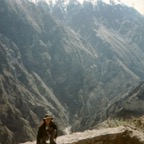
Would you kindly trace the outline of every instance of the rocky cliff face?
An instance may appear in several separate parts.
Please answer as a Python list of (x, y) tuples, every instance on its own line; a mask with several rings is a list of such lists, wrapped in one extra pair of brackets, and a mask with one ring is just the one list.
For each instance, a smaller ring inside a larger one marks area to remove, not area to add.
[[(108, 107), (113, 99), (119, 96), (134, 84), (143, 78), (144, 65), (143, 40), (143, 17), (134, 10), (121, 6), (111, 6), (101, 3), (94, 7), (89, 3), (85, 3), (83, 6), (70, 4), (67, 10), (67, 13), (63, 13), (61, 19), (57, 18), (59, 8), (57, 4), (53, 8), (43, 3), (36, 5), (26, 0), (16, 0), (12, 2), (9, 0), (1, 0), (0, 11), (0, 97), (1, 95), (0, 104), (1, 109), (0, 118), (0, 129), (3, 133), (0, 133), (0, 142), (5, 144), (23, 142), (29, 140), (34, 140), (37, 132), (38, 125), (45, 113), (49, 113), (53, 114), (60, 129), (61, 134), (65, 127), (71, 125), (73, 131), (78, 131), (88, 129), (97, 123), (101, 118), (101, 112)], [(107, 18), (106, 14), (108, 12), (114, 16)], [(117, 9), (117, 14), (115, 17), (115, 9)], [(117, 19), (119, 15), (121, 19)]]
[(143, 115), (144, 111), (143, 108), (144, 110), (144, 103), (143, 99), (144, 100), (143, 96), (144, 90), (144, 82), (140, 82), (140, 83), (128, 92), (123, 94), (122, 96), (118, 97), (112, 101), (110, 106), (107, 108), (107, 112), (105, 113), (111, 117), (116, 116), (114, 117), (118, 117), (129, 118), (133, 116), (138, 117), (142, 115)]
[[(68, 112), (55, 96), (52, 90), (45, 84), (40, 76), (31, 69), (30, 68), (32, 64), (35, 69), (39, 64), (37, 55), (33, 56), (32, 47), (34, 46), (31, 45), (33, 37), (40, 34), (40, 32), (37, 32), (39, 26), (36, 22), (35, 17), (31, 17), (30, 12), (27, 8), (34, 8), (26, 1), (21, 2), (17, 1), (11, 3), (11, 1), (2, 1), (0, 11), (1, 16), (0, 39), (0, 92), (1, 98), (0, 103), (1, 111), (0, 118), (1, 122), (0, 127), (1, 132), (0, 141), (2, 143), (17, 143), (21, 141), (25, 141), (35, 139), (37, 131), (38, 126), (40, 121), (47, 112), (51, 113), (58, 118), (56, 119), (63, 130), (68, 123)], [(39, 41), (41, 46), (37, 47), (41, 49), (42, 53), (44, 53), (46, 49), (40, 39)], [(44, 55), (45, 60), (49, 58), (46, 52)], [(58, 112), (60, 109), (60, 113)], [(50, 62), (46, 61), (48, 63)]]
[[(65, 125), (63, 121), (68, 121), (65, 119), (68, 119), (66, 110), (60, 103), (51, 90), (47, 87), (39, 76), (35, 73), (26, 69), (23, 64), (20, 52), (16, 44), (11, 41), (4, 36), (0, 35), (0, 68), (1, 72), (0, 81), (0, 89), (1, 101), (0, 99), (1, 114), (0, 112), (1, 123), (0, 127), (2, 132), (1, 134), (0, 141), (3, 143), (17, 143), (17, 141), (26, 141), (30, 139), (34, 139), (36, 134), (40, 118), (42, 118), (46, 112), (51, 111), (51, 113), (57, 113), (57, 118), (64, 120), (58, 122), (63, 123), (63, 127)], [(58, 114), (57, 112), (60, 108), (62, 113)], [(45, 97), (42, 96), (45, 95)]]

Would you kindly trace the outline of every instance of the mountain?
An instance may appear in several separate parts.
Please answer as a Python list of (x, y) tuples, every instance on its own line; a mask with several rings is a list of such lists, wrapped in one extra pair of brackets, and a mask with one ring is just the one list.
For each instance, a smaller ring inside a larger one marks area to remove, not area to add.
[[(64, 126), (67, 121), (67, 111), (58, 100), (55, 96), (52, 91), (35, 72), (25, 68), (19, 47), (16, 44), (6, 37), (0, 34), (0, 68), (1, 72), (0, 81), (0, 88), (1, 98), (0, 103), (1, 111), (0, 115), (1, 123), (0, 127), (1, 133), (0, 139), (1, 143), (16, 143), (20, 141), (25, 141), (34, 139), (36, 134), (38, 125), (39, 125), (39, 120), (43, 117), (46, 112), (50, 111), (57, 114), (57, 119), (61, 119), (60, 123)], [(62, 113), (58, 114), (57, 112), (60, 108)]]
[[(111, 104), (111, 100), (120, 95), (121, 96), (125, 90), (128, 90), (130, 85), (136, 81), (143, 80), (143, 70), (144, 66), (143, 51), (143, 43), (144, 34), (143, 36), (144, 21), (144, 17), (135, 10), (124, 5), (119, 4), (117, 5), (113, 4), (109, 5), (99, 1), (94, 5), (90, 2), (84, 2), (82, 6), (75, 1), (70, 1), (71, 4), (67, 5), (65, 12), (58, 4), (53, 7), (50, 12), (63, 22), (64, 25), (68, 26), (74, 30), (78, 35), (84, 39), (93, 47), (96, 52), (98, 56), (98, 60), (95, 64), (96, 67), (93, 69), (98, 69), (98, 72), (93, 75), (91, 72), (91, 79), (89, 76), (90, 84), (95, 80), (96, 87), (94, 86), (89, 90), (85, 93), (87, 94), (83, 97), (87, 97), (84, 102), (85, 104), (82, 108), (82, 112), (83, 114), (80, 122), (78, 117), (78, 125), (76, 122), (76, 128), (84, 130), (88, 123), (90, 128), (90, 123), (94, 123), (98, 122), (101, 118), (100, 109), (107, 108), (107, 104), (109, 105)], [(104, 104), (103, 96), (107, 98), (107, 103), (105, 106), (98, 103)], [(93, 101), (95, 97), (97, 99), (100, 95), (100, 100)], [(93, 102), (96, 107), (89, 107)], [(96, 115), (95, 116), (91, 118), (92, 115)], [(99, 77), (96, 79), (97, 75)]]
[(49, 113), (53, 115), (58, 125), (60, 135), (65, 133), (65, 128), (68, 126), (72, 127), (72, 131), (82, 131), (90, 128), (96, 124), (101, 120), (106, 109), (112, 104), (115, 99), (121, 99), (122, 95), (131, 89), (135, 85), (143, 79), (144, 67), (143, 36), (144, 18), (140, 14), (133, 9), (120, 5), (108, 5), (102, 2), (98, 2), (97, 5), (93, 5), (89, 2), (85, 2), (82, 6), (74, 1), (70, 1), (66, 8), (60, 3), (51, 6), (42, 1), (37, 4), (24, 0), (16, 0), (12, 2), (9, 0), (2, 0), (0, 7), (0, 93), (1, 97), (0, 102), (1, 111), (0, 116), (0, 142), (3, 144), (24, 142), (30, 140), (34, 140), (37, 133), (38, 126), (45, 113)]
[[(49, 65), (49, 60), (50, 58), (47, 52), (48, 51), (41, 39), (40, 40), (42, 30), (41, 26), (34, 17), (31, 16), (32, 9), (28, 9), (32, 7), (34, 11), (38, 9), (32, 4), (25, 1), (16, 1), (11, 3), (11, 1), (5, 0), (1, 2), (1, 13), (0, 42), (0, 72), (1, 70), (0, 77), (1, 84), (0, 88), (1, 98), (0, 102), (1, 112), (0, 116), (1, 122), (0, 128), (1, 132), (0, 141), (2, 143), (16, 143), (29, 140), (35, 139), (39, 122), (47, 112), (53, 113), (53, 115), (57, 116), (57, 120), (63, 129), (67, 125), (68, 121), (68, 113), (66, 109), (59, 101), (54, 94), (51, 88), (45, 84), (40, 76), (32, 69), (40, 69), (36, 67), (40, 64), (39, 62), (45, 59), (46, 63), (40, 63), (44, 65)], [(41, 50), (41, 53), (38, 55), (44, 55), (43, 59), (38, 59), (37, 54), (32, 52), (34, 49)], [(48, 68), (45, 72), (49, 73)], [(60, 114), (57, 112), (61, 110)], [(52, 22), (56, 24), (56, 22), (52, 21)], [(38, 70), (41, 72), (42, 69)], [(33, 67), (30, 66), (33, 65)]]

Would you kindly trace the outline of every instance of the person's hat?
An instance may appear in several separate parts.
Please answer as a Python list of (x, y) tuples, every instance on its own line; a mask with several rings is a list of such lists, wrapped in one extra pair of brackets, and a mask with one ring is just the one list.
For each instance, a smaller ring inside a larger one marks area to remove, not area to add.
[(48, 114), (47, 113), (43, 119), (45, 120), (46, 119), (52, 119), (54, 118), (50, 115)]

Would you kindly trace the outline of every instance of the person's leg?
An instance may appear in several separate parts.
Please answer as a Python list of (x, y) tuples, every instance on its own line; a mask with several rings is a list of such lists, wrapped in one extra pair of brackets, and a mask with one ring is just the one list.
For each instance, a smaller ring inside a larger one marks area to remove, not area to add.
[(46, 144), (46, 142), (42, 139), (39, 140), (39, 142), (38, 140), (36, 144)]
[(51, 144), (56, 144), (56, 142), (54, 141), (52, 142), (49, 143)]
[(50, 144), (56, 144), (55, 140), (56, 130), (53, 130), (50, 134)]
[(48, 141), (50, 137), (48, 130), (47, 132), (46, 130), (45, 134), (43, 134), (42, 140), (42, 144), (46, 144), (46, 141)]

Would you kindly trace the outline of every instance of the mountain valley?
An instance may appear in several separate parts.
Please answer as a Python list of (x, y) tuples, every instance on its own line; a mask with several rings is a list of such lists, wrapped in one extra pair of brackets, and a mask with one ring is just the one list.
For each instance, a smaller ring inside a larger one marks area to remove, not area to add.
[(90, 2), (84, 2), (83, 5), (72, 0), (65, 8), (62, 2), (51, 6), (42, 1), (37, 4), (32, 3), (27, 0), (16, 0), (12, 2), (9, 0), (1, 0), (0, 9), (0, 97), (1, 95), (0, 104), (1, 109), (0, 118), (0, 144), (15, 144), (32, 140), (35, 140), (39, 124), (45, 113), (49, 113), (53, 115), (59, 127), (59, 135), (65, 134), (65, 128), (71, 126), (71, 132), (83, 131), (94, 127), (98, 124), (110, 117), (121, 117), (142, 116), (144, 112), (143, 109), (143, 89), (144, 67), (144, 17), (135, 10), (124, 5), (106, 4), (99, 0), (95, 6)]

